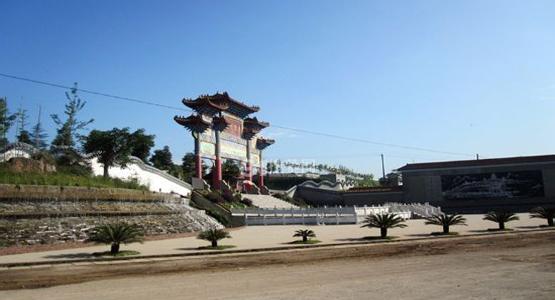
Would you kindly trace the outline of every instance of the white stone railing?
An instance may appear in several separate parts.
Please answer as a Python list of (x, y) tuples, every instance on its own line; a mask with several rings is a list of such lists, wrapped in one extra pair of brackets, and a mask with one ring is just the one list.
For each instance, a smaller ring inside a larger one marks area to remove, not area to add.
[(440, 207), (435, 207), (427, 203), (422, 204), (420, 203), (388, 203), (385, 205), (389, 206), (390, 212), (395, 213), (406, 211), (410, 211), (414, 215), (425, 218), (432, 217), (430, 216), (443, 214)]
[(354, 206), (350, 207), (340, 207), (294, 208), (254, 208), (232, 209), (232, 215), (235, 217), (243, 217), (246, 225), (275, 225), (298, 224), (310, 224), (314, 225), (327, 224), (357, 224), (363, 222), (367, 216), (381, 214), (394, 213), (404, 219), (410, 219), (415, 216), (424, 217), (429, 217), (436, 214), (441, 214), (441, 208), (430, 206), (428, 203), (424, 204), (412, 203), (414, 204), (388, 203), (384, 205), (358, 207)]

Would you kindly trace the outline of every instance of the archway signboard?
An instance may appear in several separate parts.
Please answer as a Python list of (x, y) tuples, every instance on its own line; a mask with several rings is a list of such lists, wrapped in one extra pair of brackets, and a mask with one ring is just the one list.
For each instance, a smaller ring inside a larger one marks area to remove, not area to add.
[[(255, 106), (249, 106), (232, 98), (225, 92), (212, 95), (202, 95), (195, 99), (183, 99), (183, 104), (192, 109), (194, 113), (188, 117), (175, 116), (174, 120), (179, 124), (187, 128), (192, 134), (195, 141), (196, 173), (196, 178), (202, 178), (202, 158), (213, 160), (215, 168), (213, 174), (213, 188), (220, 189), (222, 180), (221, 171), (221, 159), (232, 159), (244, 163), (246, 167), (246, 179), (252, 181), (252, 166), (258, 166), (259, 174), (263, 175), (262, 150), (275, 142), (273, 140), (264, 138), (259, 135), (260, 131), (269, 126), (269, 123), (260, 121), (255, 117), (252, 118), (248, 115), (258, 112), (259, 108)], [(264, 187), (263, 176), (259, 176), (259, 187)]]

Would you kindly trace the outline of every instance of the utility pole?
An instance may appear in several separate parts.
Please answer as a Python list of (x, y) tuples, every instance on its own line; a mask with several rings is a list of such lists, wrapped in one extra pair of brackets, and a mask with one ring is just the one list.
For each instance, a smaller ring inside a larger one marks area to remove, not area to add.
[(479, 158), (479, 154), (477, 152), (476, 156), (476, 160), (477, 160), (481, 159)]
[(384, 180), (386, 177), (385, 169), (384, 160), (384, 156), (383, 154), (379, 155), (381, 156), (382, 170)]

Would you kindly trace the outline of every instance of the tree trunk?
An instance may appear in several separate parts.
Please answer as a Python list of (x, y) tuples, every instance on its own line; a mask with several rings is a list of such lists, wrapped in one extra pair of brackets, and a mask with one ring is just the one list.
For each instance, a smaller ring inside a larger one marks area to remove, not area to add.
[(215, 248), (219, 245), (217, 243), (218, 241), (217, 240), (213, 240), (212, 242), (211, 240), (211, 244), (213, 248)]
[(505, 225), (504, 222), (499, 222), (499, 228), (500, 230), (504, 230), (505, 229)]
[(305, 242), (306, 243), (308, 239), (308, 237), (306, 236), (301, 237), (303, 238), (303, 242)]
[(118, 253), (119, 253), (120, 245), (119, 243), (113, 243), (111, 246), (111, 251), (110, 251), (112, 255), (114, 255)]
[(387, 236), (387, 228), (380, 228), (380, 234), (381, 238), (386, 238)]
[(449, 225), (443, 225), (443, 233), (445, 234), (449, 234)]
[(548, 224), (548, 226), (553, 227), (554, 225), (554, 219), (552, 218), (547, 218)]
[(105, 179), (109, 178), (109, 170), (108, 172), (109, 167), (105, 162), (103, 165), (103, 176)]

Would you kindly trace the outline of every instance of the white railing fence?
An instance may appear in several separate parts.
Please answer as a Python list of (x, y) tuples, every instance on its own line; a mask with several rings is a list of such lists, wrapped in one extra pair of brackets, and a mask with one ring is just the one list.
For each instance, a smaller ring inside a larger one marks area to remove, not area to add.
[(252, 208), (232, 209), (232, 215), (236, 217), (243, 217), (246, 225), (284, 225), (293, 224), (314, 225), (337, 224), (357, 224), (363, 222), (367, 216), (379, 214), (394, 213), (405, 219), (410, 219), (414, 217), (429, 217), (435, 214), (441, 214), (441, 208), (431, 206), (427, 203), (423, 204), (413, 203), (409, 204), (399, 203), (388, 203), (383, 205), (356, 207), (358, 206), (340, 207), (342, 206), (332, 207), (300, 208)]

